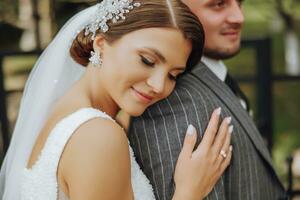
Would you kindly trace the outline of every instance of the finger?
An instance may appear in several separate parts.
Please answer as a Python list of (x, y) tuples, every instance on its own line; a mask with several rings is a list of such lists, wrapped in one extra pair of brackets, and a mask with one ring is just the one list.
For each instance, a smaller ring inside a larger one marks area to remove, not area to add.
[(181, 153), (185, 155), (189, 155), (189, 157), (192, 153), (196, 143), (197, 136), (195, 127), (193, 125), (189, 125), (186, 133), (182, 149)]
[[(222, 122), (215, 140), (213, 146), (212, 150), (214, 154), (212, 155), (216, 155), (220, 153), (221, 149), (226, 150), (228, 149), (228, 147), (224, 149), (224, 147), (223, 149), (225, 143), (229, 138), (231, 134), (227, 134), (229, 133), (229, 126), (231, 122), (231, 117), (226, 117)], [(232, 130), (231, 131), (232, 133)]]
[(206, 147), (210, 147), (212, 144), (215, 138), (215, 136), (218, 130), (218, 125), (221, 112), (221, 108), (220, 107), (216, 109), (215, 109), (212, 115), (207, 127), (203, 137), (202, 141), (199, 146), (203, 146), (202, 145)]
[(226, 138), (224, 143), (221, 149), (218, 151), (219, 155), (217, 158), (217, 164), (220, 165), (222, 165), (220, 164), (224, 161), (225, 157), (224, 159), (224, 153), (222, 156), (221, 151), (224, 151), (227, 158), (227, 154), (229, 153), (230, 147), (231, 138), (233, 129), (233, 125), (231, 125), (230, 127), (229, 125), (228, 131), (226, 135)]
[(229, 165), (232, 157), (233, 149), (232, 145), (230, 145), (227, 157), (225, 159), (221, 164), (219, 173), (220, 175), (221, 176)]

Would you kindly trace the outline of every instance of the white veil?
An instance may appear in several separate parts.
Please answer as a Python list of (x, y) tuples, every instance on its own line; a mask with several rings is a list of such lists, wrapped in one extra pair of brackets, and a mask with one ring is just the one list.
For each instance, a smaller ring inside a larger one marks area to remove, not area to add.
[(84, 68), (73, 61), (69, 53), (70, 46), (75, 36), (80, 31), (89, 23), (92, 13), (96, 12), (97, 7), (95, 5), (80, 12), (70, 19), (63, 27), (39, 58), (32, 71), (26, 83), (21, 103), (19, 114), (8, 151), (2, 165), (0, 176), (0, 196), (4, 200), (14, 200), (21, 199), (20, 194), (20, 182), (23, 169), (25, 168), (37, 136), (45, 121), (54, 102), (72, 86), (84, 72)]

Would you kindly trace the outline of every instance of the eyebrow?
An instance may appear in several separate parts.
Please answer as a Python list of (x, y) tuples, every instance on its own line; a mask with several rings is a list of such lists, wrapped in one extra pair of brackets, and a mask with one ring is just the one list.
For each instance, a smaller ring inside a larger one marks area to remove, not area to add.
[[(159, 51), (154, 48), (150, 47), (144, 47), (147, 49), (151, 51), (158, 57), (159, 57), (160, 60), (164, 63), (166, 63), (166, 59)], [(184, 66), (177, 66), (176, 65), (175, 70), (182, 70), (184, 71), (186, 67)]]

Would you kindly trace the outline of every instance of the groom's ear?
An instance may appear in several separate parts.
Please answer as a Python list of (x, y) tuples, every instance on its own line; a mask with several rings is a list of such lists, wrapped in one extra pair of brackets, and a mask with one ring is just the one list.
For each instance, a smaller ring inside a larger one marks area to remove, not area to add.
[(93, 48), (94, 50), (99, 49), (101, 53), (102, 51), (103, 53), (105, 43), (106, 41), (102, 34), (98, 34), (95, 38), (93, 44)]

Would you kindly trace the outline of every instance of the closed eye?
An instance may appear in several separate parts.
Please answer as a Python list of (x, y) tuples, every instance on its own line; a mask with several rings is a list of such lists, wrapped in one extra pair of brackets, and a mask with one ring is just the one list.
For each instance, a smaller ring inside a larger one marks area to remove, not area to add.
[(181, 71), (176, 72), (172, 74), (173, 73), (169, 73), (169, 75), (168, 75), (170, 80), (175, 80), (176, 81), (178, 77), (184, 73), (184, 71), (183, 71), (179, 70)]
[(176, 81), (177, 77), (178, 76), (175, 76), (169, 73), (168, 76), (170, 80), (175, 81)]
[(155, 63), (150, 61), (150, 60), (145, 57), (141, 55), (140, 55), (142, 63), (148, 66), (152, 67), (156, 64)]

